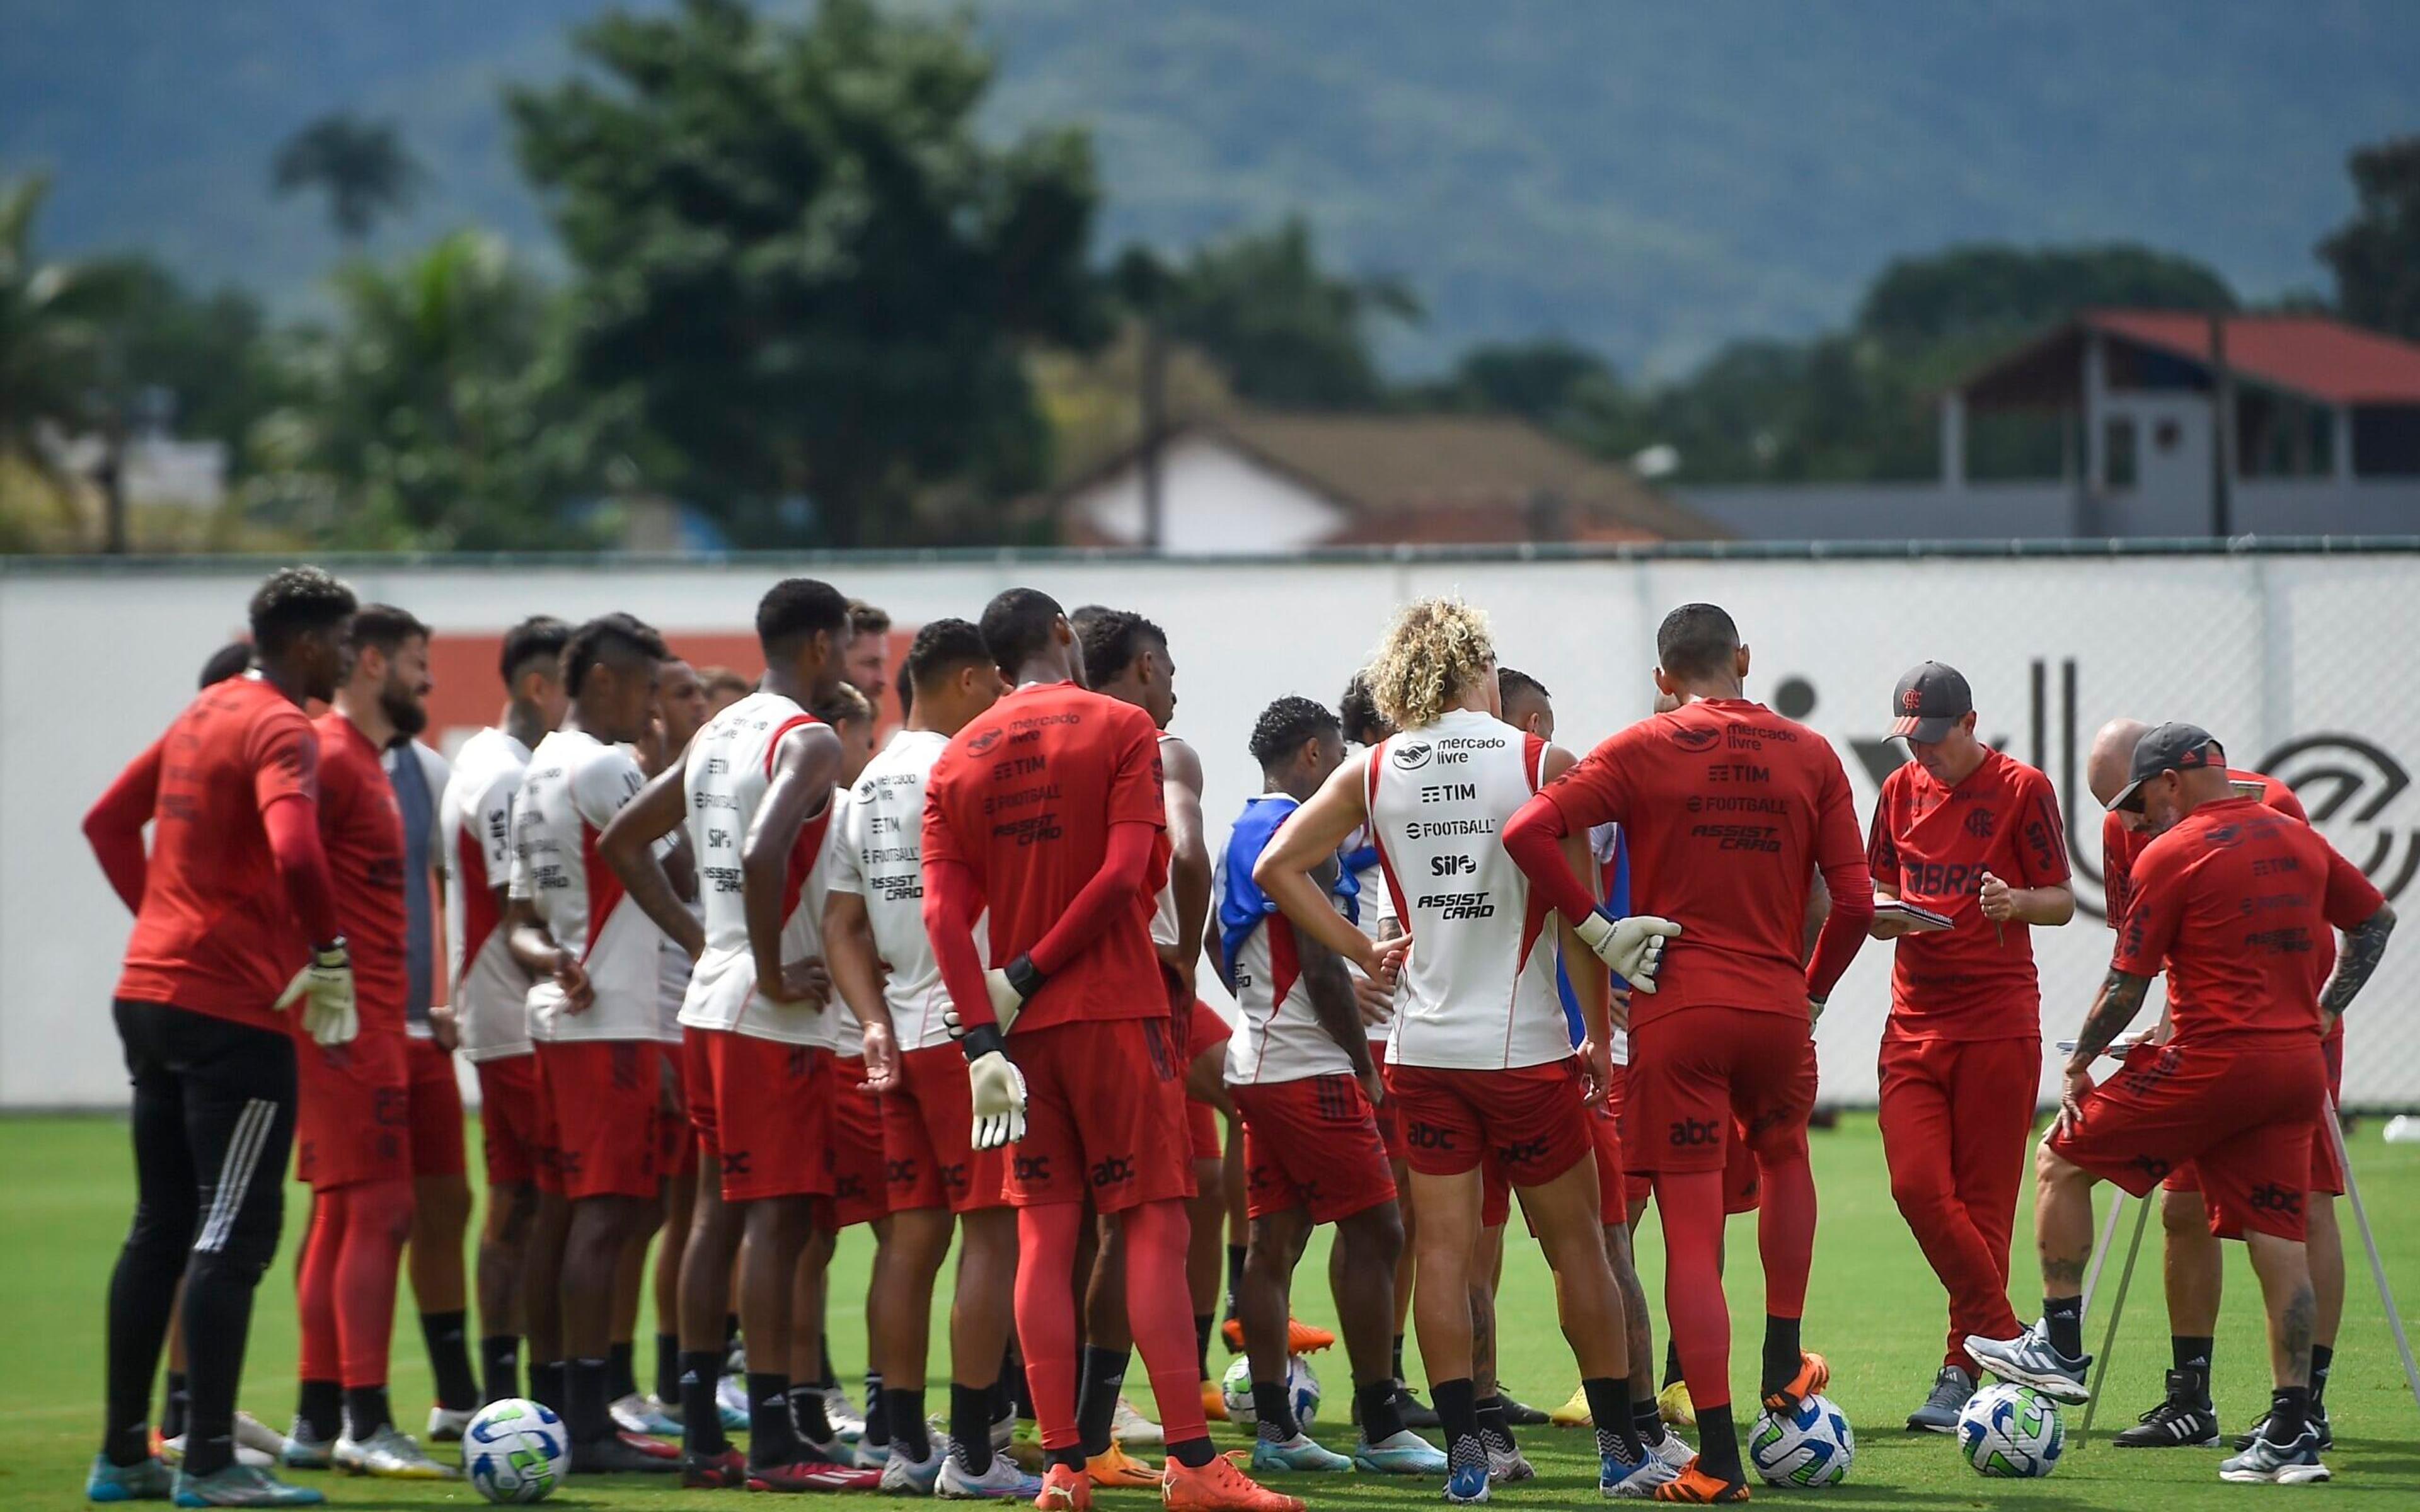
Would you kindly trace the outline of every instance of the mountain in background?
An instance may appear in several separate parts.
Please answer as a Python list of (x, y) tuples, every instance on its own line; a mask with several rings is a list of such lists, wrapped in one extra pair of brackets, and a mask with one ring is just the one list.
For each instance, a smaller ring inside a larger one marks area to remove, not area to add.
[[(2350, 209), (2342, 159), (2352, 145), (2419, 128), (2420, 31), (2408, 0), (2209, 0), (2115, 7), (2074, 0), (1883, 6), (1830, 0), (1690, 0), (1684, 4), (1435, 0), (1001, 0), (974, 11), (1003, 60), (991, 115), (1001, 128), (1074, 119), (1093, 128), (1109, 193), (1101, 249), (1136, 238), (1172, 249), (1304, 210), (1334, 263), (1405, 276), (1430, 306), (1426, 326), (1388, 338), (1397, 369), (1430, 370), (1472, 340), (1559, 334), (1603, 349), (1627, 369), (1669, 375), (1732, 336), (1793, 336), (1845, 318), (1865, 284), (1889, 257), (1965, 240), (2133, 240), (2203, 258), (2251, 299), (2323, 284), (2310, 247)], [(338, 250), (316, 199), (272, 200), (268, 162), (289, 131), (331, 109), (395, 119), (433, 177), (420, 207), (373, 244), (397, 250), (470, 221), (551, 252), (543, 213), (519, 179), (497, 96), (505, 81), (554, 78), (572, 66), (566, 28), (604, 8), (594, 0), (415, 0), (400, 5), (333, 5), (324, 0), (10, 0), (0, 22), (0, 174), (44, 166), (58, 176), (46, 230), (56, 249), (147, 248), (195, 282), (239, 281), (287, 310), (304, 309)]]

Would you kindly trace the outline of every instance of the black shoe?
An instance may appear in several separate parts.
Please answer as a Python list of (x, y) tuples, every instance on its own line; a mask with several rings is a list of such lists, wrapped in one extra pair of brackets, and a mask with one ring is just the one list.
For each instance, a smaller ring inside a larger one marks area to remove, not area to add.
[(1396, 1396), (1398, 1412), (1406, 1427), (1416, 1429), (1435, 1429), (1441, 1427), (1441, 1420), (1434, 1408), (1419, 1399), (1414, 1390), (1402, 1382), (1398, 1382)]
[(2136, 1448), (2211, 1446), (2220, 1442), (2219, 1423), (2212, 1406), (2195, 1376), (2172, 1370), (2165, 1374), (2166, 1396), (2161, 1403), (2140, 1415), (2137, 1425), (2117, 1434), (2112, 1442), (2118, 1447)]
[[(2314, 1402), (2306, 1417), (2307, 1426), (2315, 1432), (2319, 1448), (2323, 1451), (2333, 1447), (2332, 1427), (2322, 1403)], [(2234, 1441), (2233, 1447), (2239, 1453), (2250, 1450), (2253, 1442), (2261, 1435), (2268, 1424), (2266, 1414)]]
[(1544, 1426), (1550, 1422), (1549, 1414), (1544, 1411), (1521, 1402), (1508, 1395), (1498, 1394), (1509, 1424), (1514, 1427)]
[(573, 1444), (570, 1450), (571, 1472), (582, 1475), (616, 1473), (677, 1473), (683, 1470), (683, 1458), (676, 1448), (669, 1457), (645, 1452), (614, 1434), (596, 1440)]

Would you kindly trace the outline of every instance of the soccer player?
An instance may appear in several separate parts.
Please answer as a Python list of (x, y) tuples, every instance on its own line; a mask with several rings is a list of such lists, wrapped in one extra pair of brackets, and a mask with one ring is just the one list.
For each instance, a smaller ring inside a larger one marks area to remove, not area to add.
[[(773, 585), (757, 606), (757, 634), (768, 663), (759, 689), (708, 720), (679, 760), (654, 779), (599, 840), (599, 852), (640, 906), (697, 960), (682, 1014), (689, 1108), (718, 1191), (701, 1190), (683, 1263), (681, 1309), (684, 1485), (794, 1491), (873, 1487), (877, 1473), (848, 1469), (802, 1442), (794, 1420), (788, 1373), (766, 1365), (786, 1363), (799, 1257), (816, 1224), (818, 1200), (830, 1196), (831, 1057), (818, 1046), (830, 981), (815, 949), (820, 913), (811, 918), (799, 897), (827, 824), (844, 751), (832, 730), (807, 711), (839, 687), (849, 625), (845, 599), (824, 582), (794, 578)], [(713, 1396), (721, 1366), (734, 1233), (738, 1236), (739, 1315), (753, 1350), (747, 1380), (751, 1442), (745, 1457), (728, 1446)], [(686, 819), (705, 904), (704, 929), (681, 906), (650, 849)]]
[(2010, 1237), (2040, 1075), (2040, 987), (2029, 927), (2065, 925), (2074, 911), (2060, 807), (2044, 774), (1978, 742), (1969, 684), (1955, 669), (1928, 660), (1904, 674), (1894, 690), (1892, 734), (1906, 741), (1912, 760), (1885, 778), (1869, 833), (1868, 859), (1878, 898), (1900, 898), (1952, 919), (1948, 931), (1907, 932), (1901, 922), (1877, 919), (1871, 936), (1896, 940), (1891, 1006), (1880, 1050), (1880, 1127), (1895, 1200), (1950, 1299), (1947, 1352), (1926, 1400), (1906, 1418), (1908, 1429), (1952, 1433), (1979, 1376), (1962, 1341), (1970, 1335), (2009, 1337), (2020, 1330), (2007, 1299)]
[[(1667, 1135), (1645, 1141), (1667, 1246), (1667, 1309), (1701, 1431), (1699, 1458), (1656, 1497), (1702, 1504), (1746, 1499), (1729, 1394), (1730, 1322), (1720, 1279), (1725, 1170), (1735, 1116), (1745, 1122), (1763, 1177), (1759, 1232), (1768, 1303), (1760, 1395), (1768, 1408), (1787, 1412), (1829, 1381), (1823, 1359), (1800, 1349), (1800, 1323), (1817, 1215), (1805, 1132), (1816, 1088), (1812, 1023), (1866, 934), (1873, 896), (1846, 773), (1824, 738), (1744, 697), (1749, 656), (1730, 615), (1712, 604), (1686, 604), (1668, 614), (1658, 629), (1657, 688), (1683, 703), (1614, 734), (1523, 808), (1504, 829), (1504, 846), (1564, 918), (1589, 920), (1596, 903), (1562, 856), (1562, 842), (1609, 820), (1623, 825), (1635, 860), (1633, 905), (1686, 926), (1666, 950), (1652, 991), (1617, 958), (1606, 963), (1632, 983), (1627, 1117)], [(1802, 933), (1811, 876), (1820, 868), (1834, 901), (1812, 960), (1802, 965)], [(1621, 928), (1600, 914), (1579, 931), (1584, 942), (1617, 942)]]
[[(353, 978), (318, 823), (318, 740), (302, 707), (333, 697), (345, 667), (345, 635), (358, 603), (349, 588), (317, 568), (296, 566), (271, 575), (248, 605), (258, 671), (206, 686), (159, 739), (123, 770), (87, 813), (83, 827), (105, 877), (136, 918), (112, 1009), (132, 1085), (132, 1134), (139, 1198), (108, 1289), (105, 1436), (85, 1482), (91, 1501), (177, 1499), (183, 1505), (309, 1505), (324, 1498), (234, 1460), (233, 1421), (255, 1288), (278, 1247), (286, 1168), (295, 1128), (298, 1043), (345, 1044), (357, 1029)], [(188, 1396), (185, 1454), (173, 1477), (149, 1447), (148, 1401), (180, 1276)], [(147, 857), (143, 829), (155, 826)]]
[[(1263, 1490), (1213, 1448), (1201, 1412), (1187, 1335), (1186, 1199), (1192, 1196), (1182, 1076), (1149, 920), (1166, 865), (1163, 779), (1153, 721), (1137, 708), (1086, 690), (1075, 632), (1055, 600), (1022, 587), (996, 595), (983, 614), (982, 637), (1013, 690), (954, 735), (928, 776), (923, 839), (926, 930), (962, 1035), (979, 1149), (1016, 1143), (1007, 1189), (1018, 1213), (1017, 1330), (1049, 1466), (1037, 1504), (1047, 1512), (1082, 1512), (1093, 1496), (1076, 1426), (1077, 1307), (1069, 1284), (1087, 1197), (1122, 1228), (1129, 1319), (1167, 1429), (1162, 1502), (1176, 1512), (1298, 1512), (1300, 1502)], [(988, 970), (971, 933), (988, 908)]]
[[(1340, 768), (1286, 823), (1254, 867), (1254, 880), (1295, 927), (1379, 980), (1392, 976), (1411, 939), (1419, 942), (1401, 969), (1398, 1022), (1388, 1048), (1388, 1098), (1400, 1103), (1420, 1227), (1414, 1313), (1450, 1462), (1445, 1496), (1460, 1504), (1486, 1499), (1494, 1467), (1481, 1436), (1474, 1384), (1472, 1273), (1483, 1202), (1481, 1165), (1492, 1156), (1516, 1190), (1557, 1278), (1559, 1312), (1596, 1416), (1602, 1492), (1638, 1496), (1672, 1473), (1643, 1451), (1631, 1428), (1621, 1307), (1598, 1228), (1598, 1184), (1586, 1110), (1604, 1097), (1608, 1006), (1606, 978), (1589, 972), (1577, 982), (1590, 1049), (1575, 1057), (1556, 995), (1554, 950), (1543, 906), (1495, 837), (1515, 810), (1572, 762), (1568, 753), (1502, 723), (1494, 650), (1482, 615), (1456, 600), (1420, 599), (1399, 612), (1368, 675), (1380, 710), (1398, 730), (1360, 764)], [(1366, 822), (1409, 939), (1378, 948), (1341, 915), (1314, 875)], [(1631, 978), (1652, 974), (1641, 925), (1621, 932), (1641, 941), (1623, 962)]]
[[(2112, 1442), (2122, 1447), (2197, 1446), (2218, 1443), (2219, 1425), (2210, 1393), (2215, 1328), (2222, 1298), (2224, 1265), (2219, 1242), (2212, 1233), (2194, 1163), (2184, 1162), (2163, 1180), (2164, 1276), (2171, 1323), (2172, 1364), (2163, 1398)], [(2334, 1443), (2323, 1397), (2345, 1295), (2345, 1262), (2334, 1198), (2344, 1183), (2324, 1130), (2315, 1126), (2309, 1196), (2305, 1207), (2306, 1246), (2317, 1304), (2311, 1368), (2311, 1423), (2322, 1452)], [(2151, 839), (2139, 810), (2110, 808), (2103, 817), (2102, 850), (2106, 916), (2113, 931), (2123, 926), (2134, 860)], [(2128, 781), (2133, 749), (2150, 727), (2139, 720), (2113, 719), (2097, 733), (2087, 754), (2086, 779), (2096, 800), (2107, 807)], [(2229, 767), (2227, 776), (2240, 795), (2257, 795), (2263, 805), (2296, 820), (2308, 819), (2292, 789), (2260, 773)], [(2322, 1039), (2332, 1100), (2341, 1086), (2343, 1032), (2339, 1018)], [(2334, 940), (2322, 935), (2308, 959), (2315, 989), (2324, 986), (2335, 961)], [(2247, 1450), (2258, 1425), (2234, 1444)]]
[(755, 690), (751, 682), (731, 669), (716, 666), (699, 669), (699, 676), (707, 699), (707, 718), (712, 717)]
[(432, 1459), (393, 1423), (387, 1390), (389, 1350), (403, 1248), (413, 1226), (414, 1180), (407, 1017), (411, 979), (405, 825), (380, 753), (426, 725), (427, 627), (403, 609), (376, 604), (362, 607), (349, 626), (350, 664), (328, 712), (314, 722), (319, 743), (320, 829), (336, 891), (337, 917), (354, 959), (361, 1031), (349, 1044), (299, 1051), (298, 1176), (312, 1188), (312, 1217), (297, 1270), (301, 1347), (298, 1410), (283, 1453), (287, 1465), (407, 1478), (447, 1478), (455, 1472)]
[(514, 807), (514, 854), (506, 925), (512, 955), (534, 979), (527, 1000), (538, 1082), (541, 1209), (530, 1264), (528, 1305), (534, 1384), (547, 1365), (546, 1390), (555, 1391), (575, 1461), (584, 1473), (676, 1470), (638, 1437), (622, 1437), (609, 1411), (614, 1285), (630, 1237), (650, 1227), (660, 1202), (655, 1129), (659, 1100), (658, 930), (600, 859), (599, 837), (644, 780), (628, 745), (647, 735), (665, 644), (656, 630), (625, 613), (590, 620), (571, 636), (563, 656), (566, 716), (534, 751)]
[(447, 892), (447, 936), (452, 954), (450, 1006), (460, 1051), (477, 1074), (488, 1206), (478, 1242), (476, 1273), (483, 1402), (519, 1396), (524, 1259), (536, 1210), (536, 1089), (526, 1003), (532, 978), (512, 956), (504, 928), (512, 851), (512, 805), (535, 746), (560, 721), (566, 707), (560, 661), (572, 626), (550, 615), (526, 619), (504, 634), (498, 665), (508, 696), (496, 724), (475, 733), (459, 748), (439, 806), (452, 881)]
[[(1257, 1427), (1251, 1464), (1261, 1470), (1443, 1474), (1447, 1457), (1402, 1426), (1389, 1348), (1394, 1315), (1392, 1283), (1404, 1239), (1388, 1160), (1373, 1110), (1385, 1098), (1351, 984), (1338, 955), (1280, 917), (1251, 872), (1280, 826), (1344, 763), (1343, 742), (1335, 717), (1311, 700), (1287, 696), (1262, 712), (1249, 742), (1264, 783), (1233, 825), (1218, 869), (1217, 958), (1240, 1011), (1226, 1055), (1226, 1081), (1244, 1125), (1251, 1227), (1239, 1310), (1249, 1349)], [(1350, 1458), (1313, 1443), (1295, 1417), (1288, 1390), (1290, 1295), (1294, 1269), (1318, 1224), (1333, 1224), (1342, 1257), (1331, 1273), (1354, 1380), (1360, 1437)], [(1317, 879), (1333, 893), (1342, 874), (1333, 856)]]
[[(2143, 735), (2114, 807), (2140, 810), (2153, 839), (2133, 860), (2126, 916), (2111, 967), (2068, 1060), (2059, 1119), (2038, 1148), (2036, 1228), (2045, 1302), (2042, 1321), (2012, 1339), (1969, 1338), (1966, 1349), (1990, 1370), (2066, 1401), (2086, 1400), (2080, 1288), (2093, 1242), (2092, 1186), (2104, 1179), (2141, 1197), (2178, 1162), (2195, 1161), (2213, 1234), (2244, 1240), (2266, 1301), (2274, 1386), (2269, 1416), (2251, 1446), (2222, 1463), (2223, 1481), (2296, 1484), (2328, 1479), (2308, 1414), (2316, 1302), (2304, 1242), (2314, 1114), (2329, 1092), (2320, 1040), (2375, 971), (2397, 917), (2369, 881), (2310, 827), (2234, 791), (2220, 744), (2200, 727), (2171, 722)], [(2138, 1046), (2108, 1084), (2094, 1086), (2092, 1062), (2132, 1021), (2163, 965), (2168, 972), (2172, 1035), (2164, 1044)], [(2332, 926), (2344, 932), (2343, 947), (2325, 988), (2315, 990), (2308, 957)]]
[(888, 654), (892, 620), (887, 611), (863, 600), (850, 599), (849, 604), (849, 638), (844, 659), (844, 680), (864, 698), (870, 709), (877, 713), (889, 681)]
[[(839, 821), (842, 832), (824, 918), (828, 961), (835, 985), (860, 1023), (868, 1088), (879, 1093), (892, 1232), (876, 1261), (871, 1298), (892, 1450), (880, 1482), (887, 1491), (1032, 1499), (1041, 1484), (993, 1450), (999, 1375), (1010, 1335), (1016, 1227), (1003, 1190), (1006, 1152), (973, 1148), (968, 1075), (943, 1019), (948, 1004), (923, 921), (922, 820), (927, 775), (952, 736), (992, 704), (1001, 690), (999, 674), (975, 625), (946, 617), (921, 627), (905, 661), (904, 727), (864, 769)], [(947, 1436), (937, 1443), (925, 1428), (925, 1377), (933, 1290), (955, 1227), (963, 1236), (949, 1323), (951, 1366)]]

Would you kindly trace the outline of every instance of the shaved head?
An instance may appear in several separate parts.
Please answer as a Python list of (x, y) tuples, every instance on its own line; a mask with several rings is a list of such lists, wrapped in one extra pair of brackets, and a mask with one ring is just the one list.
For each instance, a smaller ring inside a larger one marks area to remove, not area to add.
[(2097, 732), (2090, 746), (2086, 763), (2086, 780), (2097, 803), (2104, 808), (2128, 783), (2133, 749), (2150, 727), (2141, 720), (2121, 717), (2107, 722)]

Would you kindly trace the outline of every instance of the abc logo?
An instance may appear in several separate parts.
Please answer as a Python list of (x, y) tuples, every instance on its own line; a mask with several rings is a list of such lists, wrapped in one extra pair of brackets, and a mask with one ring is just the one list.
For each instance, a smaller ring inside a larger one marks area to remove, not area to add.
[(1716, 1144), (1719, 1138), (1718, 1126), (1714, 1120), (1699, 1120), (1685, 1119), (1670, 1123), (1668, 1139), (1672, 1148), (1700, 1148)]
[(1456, 1148), (1450, 1131), (1440, 1127), (1413, 1121), (1405, 1127), (1405, 1141), (1410, 1147), (1427, 1149), (1447, 1150)]

